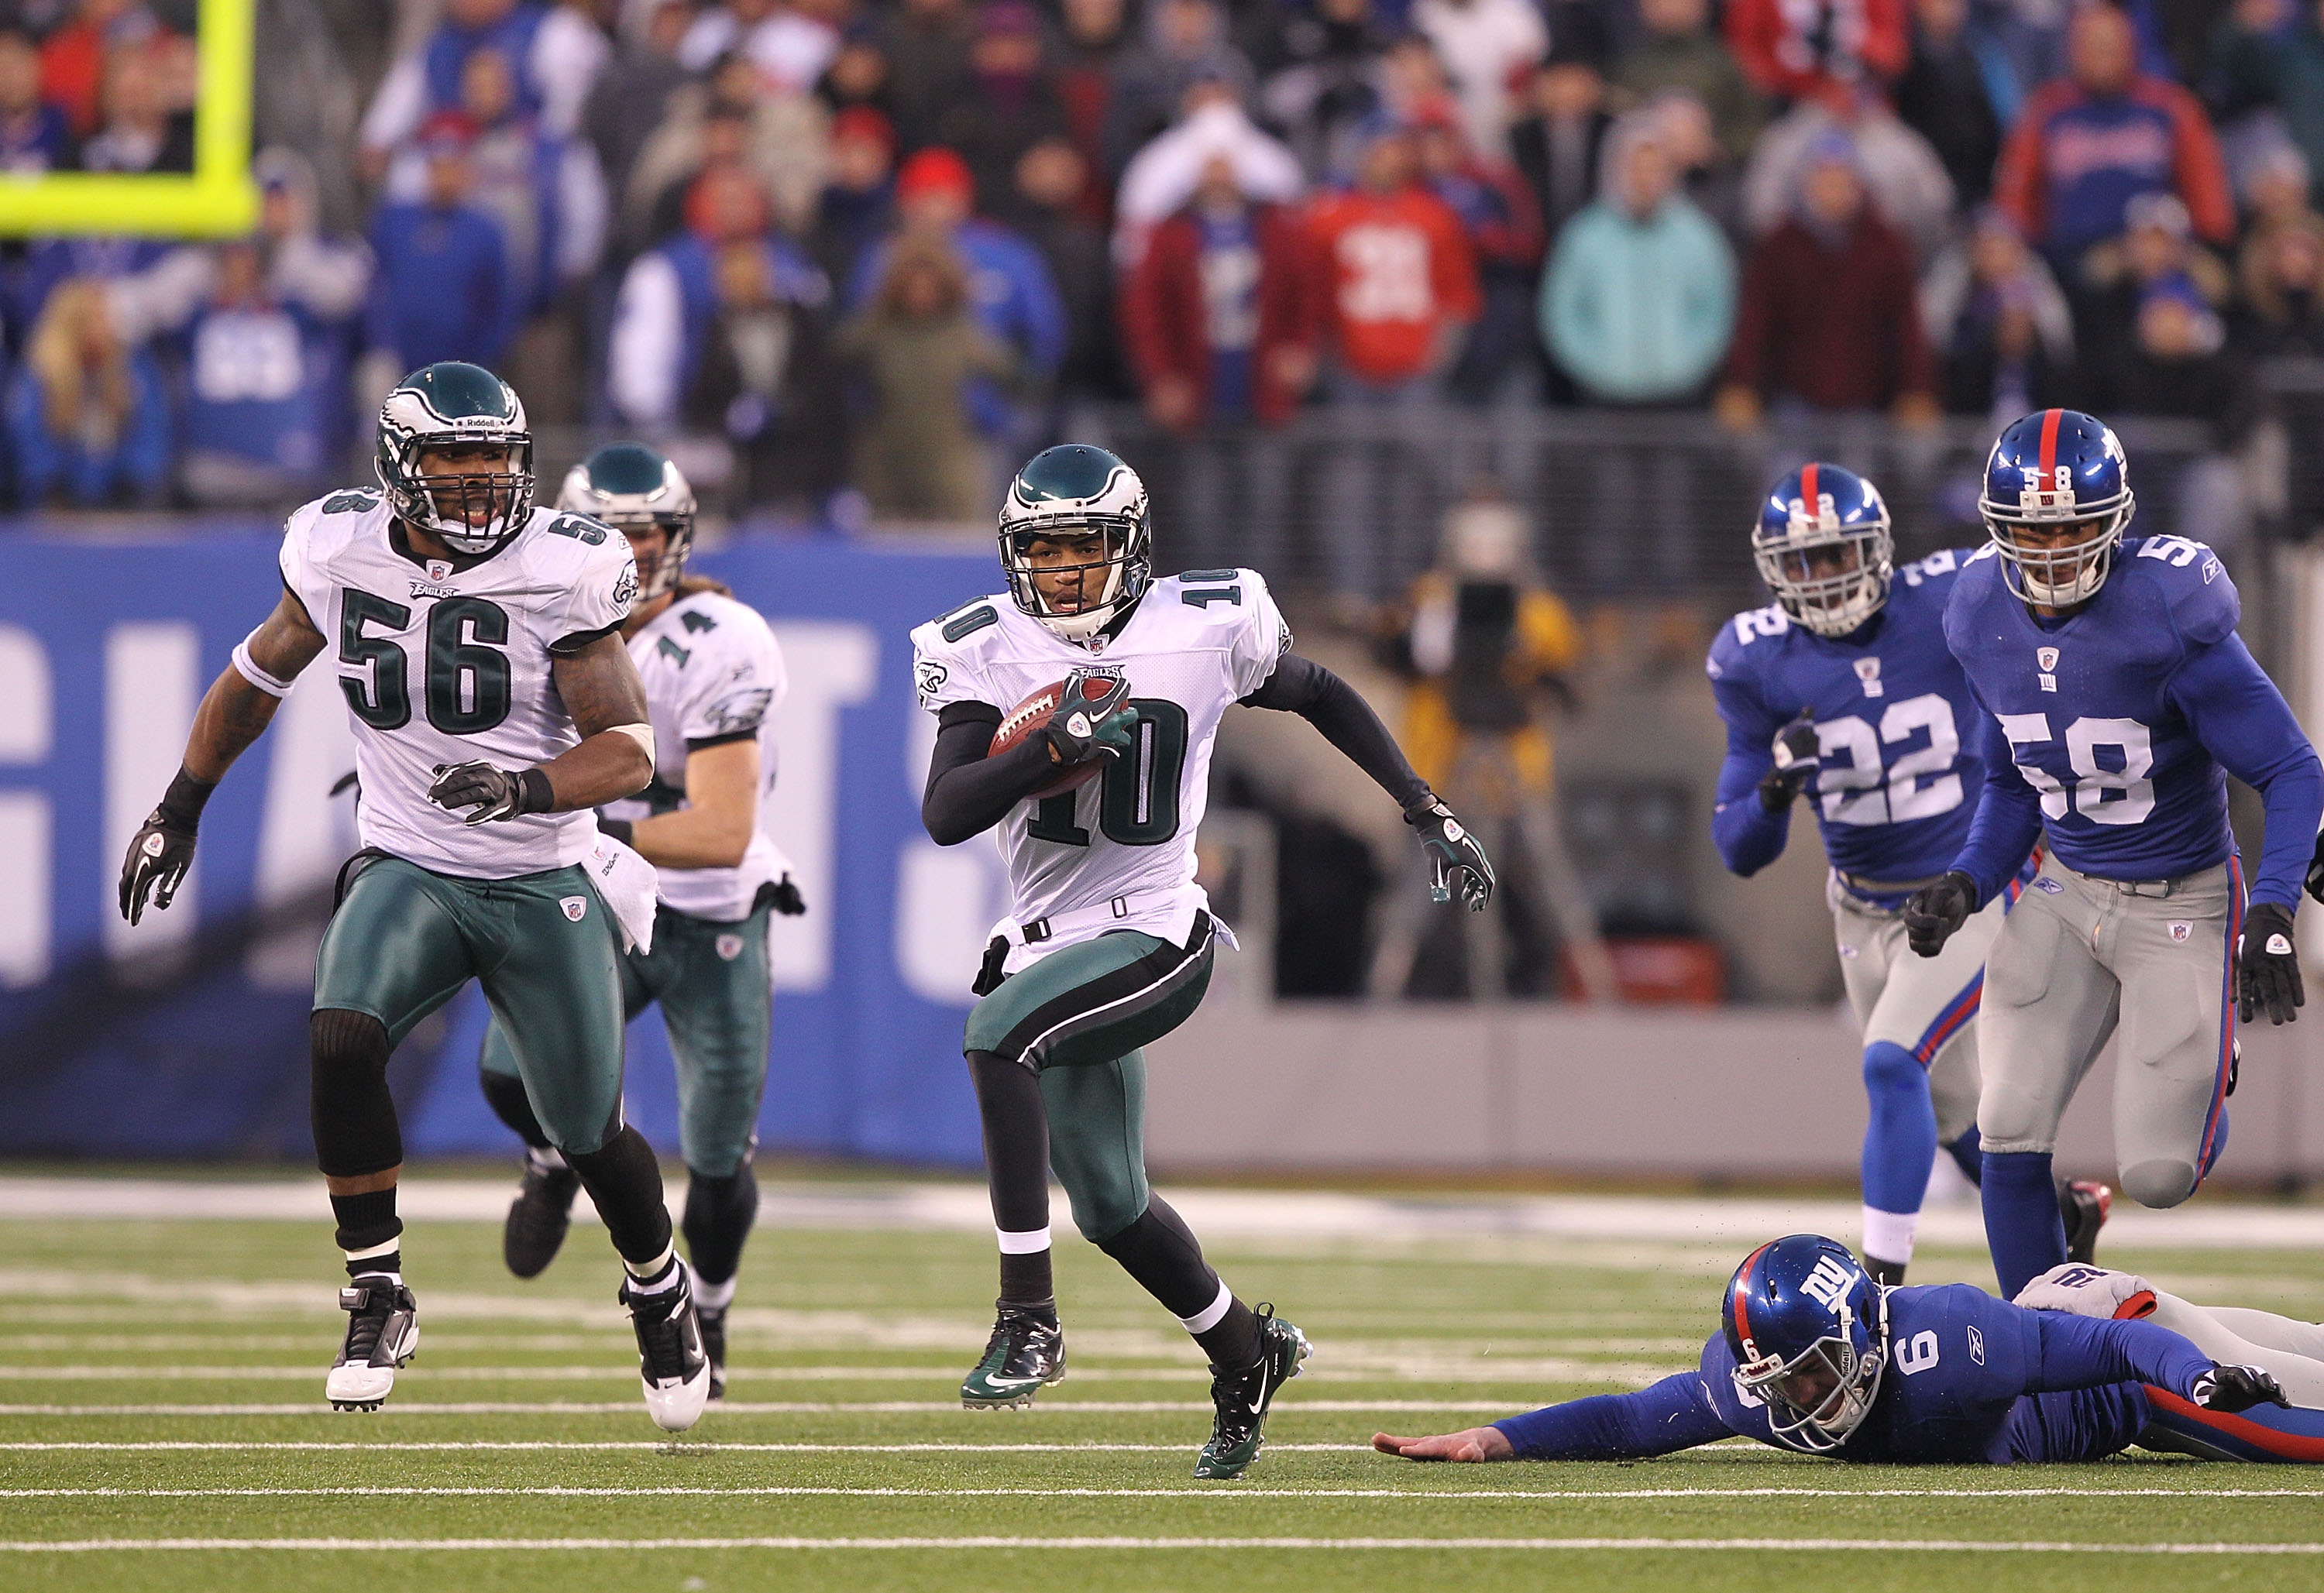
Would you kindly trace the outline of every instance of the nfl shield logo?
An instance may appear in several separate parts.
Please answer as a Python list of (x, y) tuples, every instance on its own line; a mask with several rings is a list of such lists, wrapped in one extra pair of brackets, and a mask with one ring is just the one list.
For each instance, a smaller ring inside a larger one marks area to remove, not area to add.
[(1880, 659), (1877, 657), (1870, 657), (1854, 661), (1853, 668), (1860, 680), (1868, 682), (1878, 679), (1881, 668)]
[(715, 940), (715, 950), (720, 960), (732, 961), (739, 956), (743, 947), (743, 938), (738, 934), (720, 934)]
[(428, 560), (426, 566), (429, 578), (431, 582), (440, 583), (448, 579), (453, 572), (453, 566), (448, 561), (439, 560)]
[(560, 898), (559, 907), (569, 921), (580, 922), (585, 916), (586, 906), (586, 898), (575, 896)]
[(2037, 648), (2037, 660), (2040, 669), (2045, 673), (2054, 672), (2060, 655), (2059, 649), (2052, 647)]
[(2171, 937), (2174, 942), (2184, 943), (2190, 940), (2191, 934), (2191, 924), (2185, 922), (2172, 922), (2168, 927)]

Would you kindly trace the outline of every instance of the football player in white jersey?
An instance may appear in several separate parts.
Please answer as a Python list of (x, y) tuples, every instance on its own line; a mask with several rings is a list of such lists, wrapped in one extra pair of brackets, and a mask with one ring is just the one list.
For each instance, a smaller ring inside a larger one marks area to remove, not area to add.
[[(622, 972), (627, 1017), (659, 1000), (678, 1072), (681, 1145), (690, 1178), (682, 1220), (715, 1400), (724, 1393), (724, 1318), (759, 1198), (750, 1164), (770, 1054), (770, 992), (767, 940), (770, 915), (803, 913), (806, 907), (765, 822), (775, 770), (770, 721), (788, 686), (782, 653), (765, 621), (716, 582), (683, 574), (694, 531), (696, 496), (674, 462), (638, 443), (604, 446), (567, 474), (557, 504), (622, 531), (638, 563), (640, 593), (621, 631), (644, 684), (656, 744), (656, 776), (646, 790), (600, 813), (600, 826), (656, 865), (659, 888), (651, 949), (629, 952)], [(481, 1077), (487, 1100), (529, 1146), (525, 1179), (505, 1222), (504, 1257), (517, 1276), (537, 1276), (561, 1246), (578, 1179), (531, 1111), (507, 1026), (495, 1017), (483, 1044)]]
[[(1255, 1312), (1219, 1279), (1182, 1219), (1148, 1186), (1142, 1151), (1144, 1046), (1191, 1015), (1209, 982), (1215, 939), (1225, 937), (1195, 879), (1195, 833), (1205, 806), (1213, 743), (1224, 711), (1234, 703), (1299, 713), (1399, 801), (1431, 859), (1434, 895), (1482, 910), (1494, 885), (1485, 854), (1414, 771), (1376, 715), (1344, 681), (1290, 651), (1291, 636), (1258, 572), (1226, 568), (1153, 579), (1147, 493), (1136, 473), (1111, 452), (1067, 444), (1038, 454), (1011, 482), (998, 528), (1007, 592), (973, 602), (914, 631), (919, 701), (940, 720), (922, 811), (931, 838), (945, 845), (994, 830), (1010, 871), (1013, 906), (989, 944), (964, 1044), (980, 1108), (1002, 1276), (997, 1321), (985, 1354), (962, 1385), (970, 1408), (1022, 1405), (1065, 1374), (1064, 1345), (1051, 1282), (1047, 1179), (1052, 1168), (1069, 1194), (1075, 1225), (1173, 1313), (1212, 1363), (1215, 1425), (1195, 1467), (1196, 1478), (1237, 1478), (1257, 1459), (1270, 1398), (1308, 1352), (1304, 1335), (1262, 1303)], [(1064, 677), (1067, 700), (1041, 730), (989, 757), (1005, 713)], [(1102, 778), (1047, 796), (1063, 766), (1102, 759)]]
[(290, 516), (280, 559), (285, 591), (274, 611), (235, 651), (198, 710), (180, 773), (130, 847), (119, 889), (124, 916), (168, 907), (192, 861), (200, 808), (238, 754), (263, 732), (296, 676), (328, 650), (357, 740), (362, 850), (341, 874), (341, 897), (318, 951), (311, 1033), (313, 1128), (350, 1280), (339, 1298), (350, 1319), (326, 1392), (338, 1409), (376, 1409), (417, 1345), (416, 1302), (401, 1274), (395, 1187), (403, 1149), (385, 1073), (392, 1046), (474, 978), (517, 1036), (517, 1064), (539, 1120), (590, 1192), (625, 1266), (621, 1294), (636, 1327), (648, 1413), (671, 1432), (692, 1425), (708, 1395), (708, 1365), (651, 1149), (622, 1119), (622, 945), (651, 938), (652, 870), (633, 852), (600, 835), (593, 809), (642, 789), (652, 776), (653, 741), (642, 684), (618, 632), (638, 591), (626, 540), (591, 519), (533, 506), (532, 447), (521, 402), (500, 378), (475, 365), (444, 361), (403, 379), (381, 410), (376, 464), (382, 488), (335, 492)]

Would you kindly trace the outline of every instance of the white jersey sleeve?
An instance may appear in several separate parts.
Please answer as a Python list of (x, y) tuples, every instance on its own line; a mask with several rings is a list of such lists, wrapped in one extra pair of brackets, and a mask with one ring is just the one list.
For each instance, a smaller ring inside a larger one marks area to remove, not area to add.
[(1235, 697), (1240, 698), (1259, 691), (1273, 675), (1282, 658), (1293, 647), (1293, 636), (1260, 573), (1250, 568), (1223, 572), (1232, 579), (1213, 582), (1206, 572), (1178, 576), (1181, 603), (1190, 603), (1201, 599), (1207, 590), (1240, 592), (1240, 602), (1233, 607), (1240, 622), (1229, 647), (1228, 664)]
[(915, 686), (920, 708), (936, 715), (954, 703), (979, 702), (1005, 711), (1024, 695), (990, 679), (986, 656), (1002, 636), (1001, 608), (1011, 601), (1005, 596), (982, 598), (916, 628), (912, 633)]
[(583, 516), (560, 511), (546, 529), (549, 533), (535, 544), (546, 553), (559, 549), (560, 543), (578, 550), (576, 569), (558, 572), (567, 589), (562, 605), (549, 612), (549, 633), (542, 638), (553, 654), (569, 652), (572, 638), (593, 639), (616, 630), (628, 616), (640, 587), (635, 562), (625, 536)]
[(764, 620), (753, 610), (737, 602), (717, 604), (717, 627), (702, 639), (712, 656), (696, 660), (711, 668), (693, 671), (676, 710), (678, 732), (689, 749), (758, 734), (770, 716), (780, 706), (788, 693), (788, 672), (779, 644)]
[(378, 493), (350, 492), (331, 494), (301, 506), (288, 517), (278, 561), (284, 585), (301, 603), (312, 624), (319, 629), (327, 625), (332, 606), (332, 580), (326, 565), (327, 556), (315, 545), (327, 511), (335, 515), (354, 507), (366, 511), (377, 508)]

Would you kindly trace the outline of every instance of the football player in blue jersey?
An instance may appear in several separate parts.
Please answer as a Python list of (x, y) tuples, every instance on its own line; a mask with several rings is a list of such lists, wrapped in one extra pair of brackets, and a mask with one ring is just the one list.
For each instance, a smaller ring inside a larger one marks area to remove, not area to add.
[(1721, 1329), (1706, 1340), (1697, 1369), (1668, 1377), (1638, 1392), (1574, 1400), (1459, 1432), (1414, 1438), (1375, 1434), (1375, 1450), (1418, 1460), (1646, 1459), (1740, 1435), (1783, 1449), (1858, 1462), (1990, 1464), (2096, 1460), (2133, 1445), (2218, 1459), (2324, 1462), (2324, 1410), (2291, 1404), (2287, 1382), (2311, 1395), (2324, 1379), (2318, 1327), (2251, 1311), (2210, 1311), (2151, 1290), (2135, 1276), (2064, 1266), (2039, 1308), (2000, 1301), (1969, 1285), (1885, 1288), (1868, 1275), (1843, 1245), (1818, 1235), (1793, 1235), (1760, 1247), (1741, 1264), (1725, 1291)]
[[(2292, 1022), (2304, 998), (2293, 940), (2293, 909), (2324, 807), (2324, 769), (2282, 695), (2236, 635), (2240, 608), (2233, 584), (2209, 548), (2178, 537), (2124, 538), (2135, 507), (2124, 452), (2114, 433), (2088, 414), (2049, 409), (2006, 428), (1990, 456), (1979, 506), (1992, 540), (1965, 566), (1945, 609), (1945, 636), (1983, 710), (1985, 785), (1966, 841), (1940, 881), (1914, 895), (1904, 913), (1914, 951), (1932, 958), (2006, 888), (2036, 839), (2044, 843), (2041, 870), (1994, 941), (1980, 1027), (1982, 1203), (1994, 1264), (2006, 1294), (2068, 1257), (2049, 1173), (2059, 1121), (2078, 1084), (2110, 1036), (2121, 1038), (2113, 1115), (2120, 1189), (2148, 1207), (2172, 1207), (2193, 1192), (2224, 1146), (2237, 1019)], [(2257, 789), (2265, 805), (2264, 848), (2248, 889), (2227, 819), (2227, 772)]]
[[(1944, 551), (1895, 571), (1890, 514), (1875, 484), (1840, 466), (1811, 461), (1776, 483), (1761, 506), (1753, 553), (1776, 604), (1735, 616), (1715, 638), (1706, 667), (1729, 736), (1711, 828), (1723, 861), (1737, 875), (1750, 877), (1784, 851), (1794, 798), (1809, 796), (1832, 869), (1827, 891), (1846, 990), (1863, 1038), (1862, 1073), (1871, 1110), (1861, 1156), (1862, 1251), (1879, 1282), (1903, 1282), (1934, 1155), (1942, 1145), (1973, 1181), (1978, 1176), (1977, 1019), (1986, 958), (2009, 902), (1997, 892), (1935, 960), (1908, 957), (1901, 914), (1909, 894), (1941, 877), (1964, 840), (1983, 778), (1977, 709), (1944, 639), (1941, 616), (1967, 551)], [(2085, 1183), (2061, 1192), (2079, 1259), (2089, 1260), (2110, 1192)]]

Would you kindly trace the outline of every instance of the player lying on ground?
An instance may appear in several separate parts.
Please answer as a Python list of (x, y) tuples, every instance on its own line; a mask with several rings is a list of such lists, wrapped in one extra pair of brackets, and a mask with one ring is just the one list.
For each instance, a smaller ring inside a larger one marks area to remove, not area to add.
[[(1968, 550), (1947, 550), (1894, 572), (1891, 514), (1874, 483), (1836, 465), (1811, 462), (1776, 483), (1762, 507), (1753, 539), (1755, 559), (1777, 603), (1735, 616), (1713, 640), (1706, 668), (1728, 736), (1711, 828), (1726, 867), (1748, 878), (1784, 852), (1794, 798), (1809, 796), (1831, 867), (1827, 892), (1845, 986), (1862, 1038), (1862, 1073), (1870, 1109), (1861, 1156), (1862, 1252), (1877, 1280), (1903, 1282), (1933, 1158), (1941, 1146), (1974, 1183), (1980, 1177), (1977, 1020), (1986, 955), (2015, 895), (2015, 882), (1987, 903), (1934, 960), (1908, 957), (1902, 914), (1909, 895), (1940, 877), (1964, 841), (1984, 778), (1978, 710), (1945, 642), (1942, 614)], [(2089, 1261), (2110, 1192), (2090, 1182), (2060, 1188), (2074, 1260)]]
[[(1069, 444), (1038, 455), (1010, 483), (998, 528), (1008, 592), (973, 602), (913, 632), (920, 703), (940, 721), (923, 806), (931, 838), (949, 845), (996, 829), (1010, 875), (1011, 909), (989, 944), (964, 1044), (979, 1104), (1001, 1266), (997, 1321), (985, 1356), (962, 1385), (964, 1404), (980, 1408), (1022, 1404), (1065, 1373), (1064, 1340), (1052, 1290), (1047, 1178), (1052, 1168), (1070, 1197), (1075, 1226), (1158, 1300), (1201, 1344), (1213, 1369), (1214, 1428), (1194, 1470), (1198, 1478), (1238, 1477), (1257, 1456), (1270, 1398), (1308, 1352), (1304, 1336), (1263, 1303), (1255, 1313), (1218, 1278), (1184, 1220), (1148, 1188), (1143, 1159), (1144, 1045), (1176, 1029), (1200, 1003), (1223, 931), (1195, 879), (1195, 833), (1205, 807), (1212, 746), (1224, 711), (1234, 703), (1299, 713), (1399, 801), (1431, 859), (1434, 895), (1484, 907), (1494, 880), (1482, 852), (1414, 772), (1379, 720), (1345, 682), (1290, 651), (1291, 635), (1256, 571), (1227, 568), (1153, 579), (1147, 493), (1134, 471), (1103, 449)], [(1062, 703), (1040, 723), (1026, 700), (1059, 685)]]
[(641, 682), (617, 633), (636, 594), (637, 575), (625, 541), (591, 520), (533, 506), (532, 446), (517, 395), (487, 370), (446, 361), (413, 373), (390, 394), (379, 419), (377, 468), (383, 489), (337, 492), (291, 514), (281, 549), (284, 595), (203, 699), (178, 777), (131, 845), (120, 881), (120, 910), (134, 924), (147, 903), (166, 909), (193, 859), (199, 811), (236, 756), (263, 732), (295, 677), (329, 647), (357, 742), (362, 850), (341, 874), (341, 897), (318, 950), (312, 1022), (312, 1126), (350, 1281), (339, 1298), (350, 1319), (326, 1392), (336, 1407), (376, 1409), (418, 1342), (415, 1299), (401, 1277), (396, 1186), (403, 1149), (385, 1073), (392, 1046), (475, 978), (516, 1035), (516, 1063), (538, 1119), (590, 1192), (625, 1266), (621, 1292), (637, 1330), (646, 1406), (657, 1423), (679, 1431), (698, 1417), (709, 1383), (686, 1269), (675, 1255), (658, 1163), (643, 1138), (622, 1121), (622, 1009), (619, 962), (624, 941), (650, 942), (651, 869), (598, 833), (593, 808), (642, 789), (652, 775), (652, 738)]
[(1728, 1284), (1720, 1331), (1706, 1341), (1698, 1369), (1667, 1377), (1637, 1393), (1575, 1400), (1460, 1432), (1412, 1439), (1376, 1433), (1375, 1449), (1416, 1460), (1628, 1459), (1658, 1456), (1739, 1435), (1787, 1450), (1862, 1462), (1994, 1464), (2097, 1460), (2133, 1445), (2219, 1459), (2324, 1462), (2324, 1328), (2255, 1311), (2205, 1308), (2153, 1290), (2134, 1275), (2070, 1264), (2041, 1277), (2011, 1304), (1969, 1285), (1882, 1288), (1836, 1240), (1795, 1234), (1753, 1251)]
[[(689, 1177), (682, 1222), (714, 1400), (724, 1394), (724, 1321), (759, 1197), (750, 1164), (770, 1055), (770, 999), (768, 936), (771, 913), (800, 914), (806, 907), (765, 823), (774, 767), (770, 721), (788, 686), (780, 648), (763, 619), (715, 582), (684, 576), (696, 519), (695, 495), (676, 465), (643, 445), (622, 442), (600, 448), (567, 474), (557, 506), (620, 529), (638, 563), (640, 594), (620, 631), (643, 681), (655, 739), (656, 777), (643, 792), (601, 811), (599, 826), (657, 866), (658, 895), (651, 949), (632, 948), (621, 965), (625, 1017), (659, 1000), (678, 1075), (681, 1146)], [(504, 1258), (518, 1277), (536, 1276), (552, 1261), (565, 1236), (578, 1178), (532, 1113), (507, 1026), (494, 1017), (479, 1058), (484, 1092), (498, 1116), (527, 1143), (527, 1173), (504, 1227)]]
[[(1983, 1214), (2004, 1294), (2068, 1258), (2052, 1186), (2051, 1160), (2061, 1114), (2101, 1048), (2119, 1032), (2114, 1110), (2118, 1190), (2148, 1207), (2173, 1207), (2193, 1193), (2225, 1146), (2237, 1018), (2291, 1022), (2303, 999), (2292, 914), (2324, 810), (2324, 769), (2282, 695), (2238, 638), (2239, 599), (2218, 558), (2204, 545), (2172, 536), (2124, 539), (2135, 506), (2120, 441), (2092, 416), (2052, 409), (2024, 417), (2004, 430), (1988, 461), (1980, 507), (1992, 539), (1964, 568), (1945, 611), (1946, 639), (1981, 709), (1985, 779), (1973, 824), (1942, 879), (1913, 897), (1904, 915), (1913, 951), (1930, 959), (2012, 880), (2037, 840), (2044, 849), (2039, 872), (1994, 938), (1979, 1026)], [(2265, 843), (2248, 895), (2228, 818), (2227, 773), (2257, 789), (2265, 803)]]

